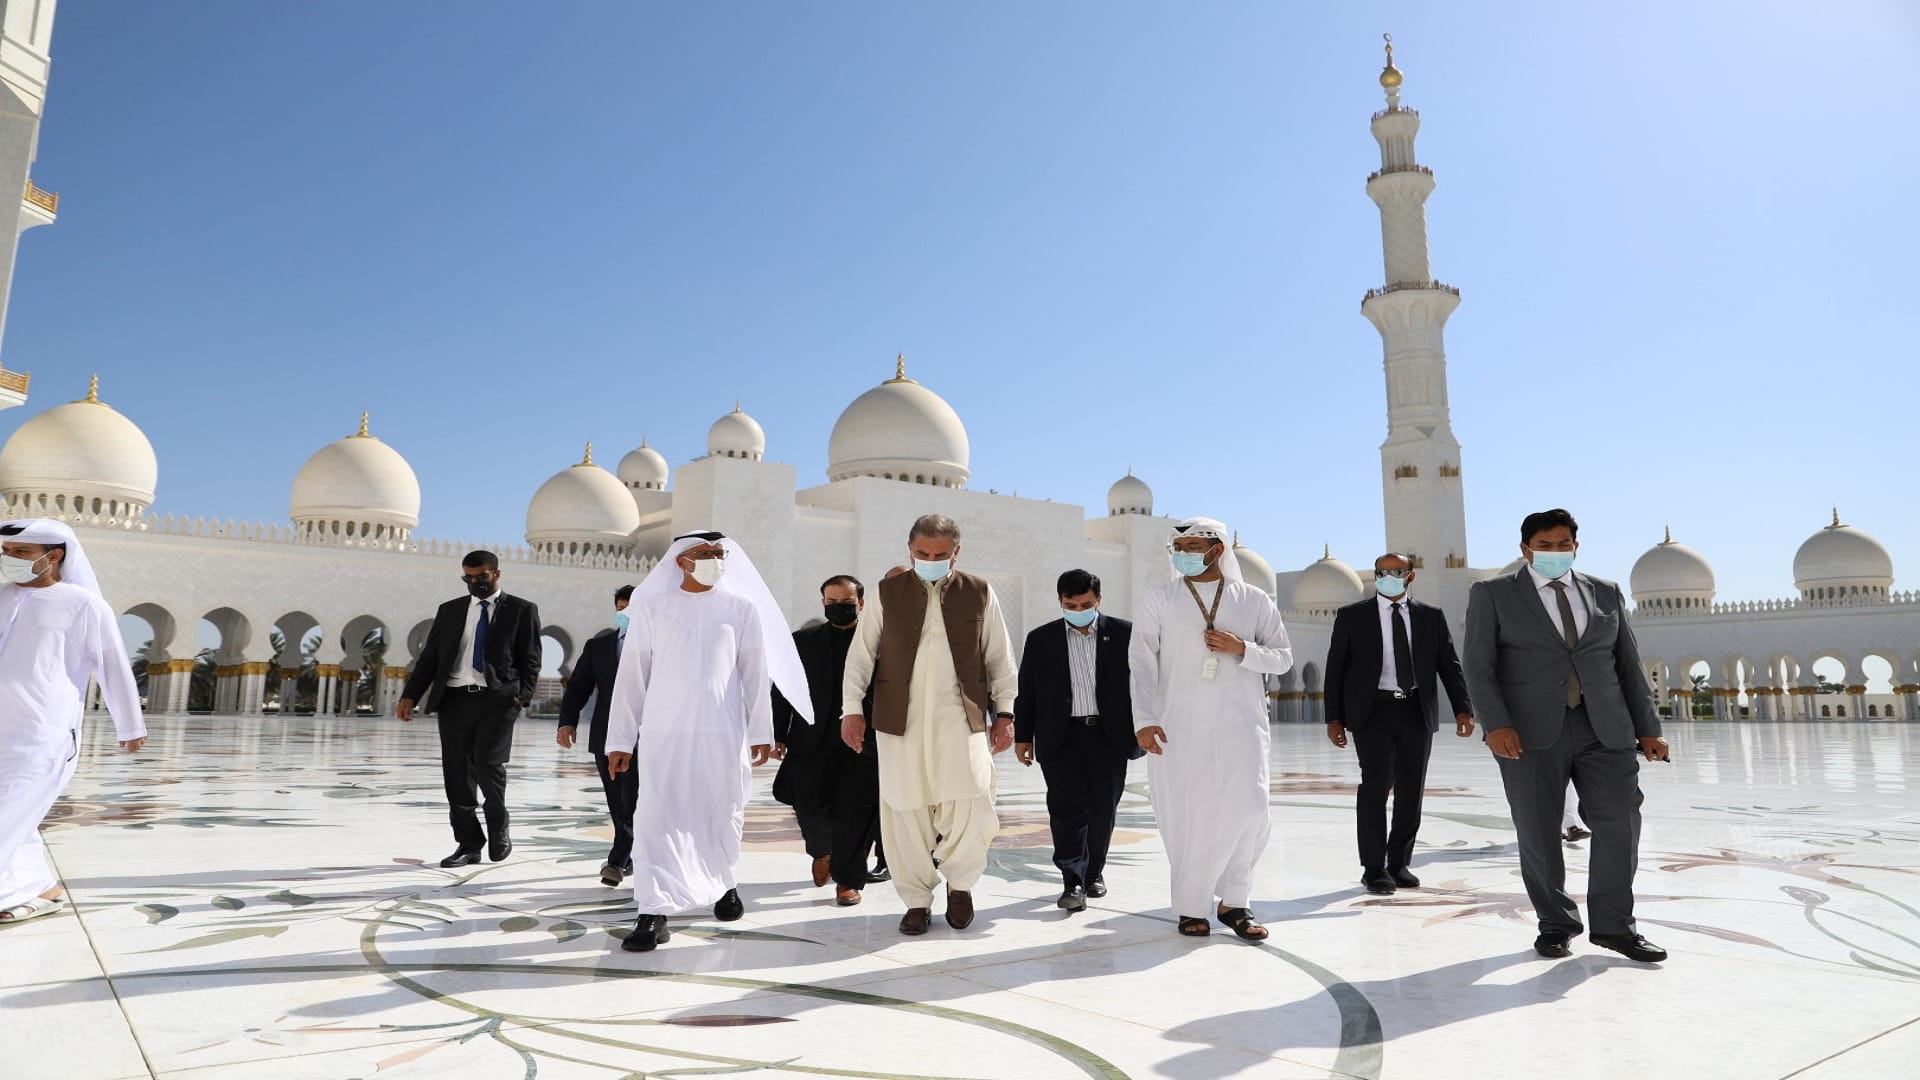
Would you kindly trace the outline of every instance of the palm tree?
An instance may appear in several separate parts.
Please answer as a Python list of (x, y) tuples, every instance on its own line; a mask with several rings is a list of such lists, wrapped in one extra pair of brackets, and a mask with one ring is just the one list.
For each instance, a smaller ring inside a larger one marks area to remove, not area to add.
[(189, 685), (188, 712), (212, 712), (216, 707), (218, 679), (217, 671), (218, 667), (214, 648), (204, 648), (197, 654)]

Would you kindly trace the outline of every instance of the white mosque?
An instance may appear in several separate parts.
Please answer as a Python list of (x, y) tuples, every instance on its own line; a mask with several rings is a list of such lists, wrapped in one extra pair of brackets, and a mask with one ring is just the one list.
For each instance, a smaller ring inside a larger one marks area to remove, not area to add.
[[(536, 601), (563, 672), (585, 640), (608, 625), (613, 589), (640, 579), (676, 533), (717, 526), (746, 545), (795, 626), (817, 615), (817, 583), (845, 571), (872, 582), (901, 559), (908, 524), (921, 513), (943, 512), (963, 524), (966, 568), (993, 582), (1015, 635), (1057, 614), (1053, 583), (1060, 570), (1081, 566), (1103, 577), (1107, 611), (1127, 616), (1141, 589), (1166, 579), (1171, 518), (1157, 515), (1150, 487), (1129, 472), (1109, 488), (1104, 516), (1070, 503), (969, 490), (969, 438), (961, 417), (897, 358), (892, 377), (853, 398), (831, 429), (825, 483), (803, 487), (793, 467), (767, 459), (768, 435), (739, 405), (713, 423), (704, 452), (676, 468), (644, 440), (608, 472), (588, 449), (530, 495), (522, 544), (418, 538), (420, 483), (402, 454), (376, 436), (364, 415), (356, 432), (317, 450), (292, 479), (288, 520), (264, 525), (154, 514), (159, 463), (137, 424), (102, 400), (97, 380), (81, 398), (31, 416), (0, 448), (0, 517), (55, 516), (79, 528), (116, 610), (145, 620), (153, 631), (146, 655), (150, 708), (181, 712), (210, 625), (217, 710), (251, 715), (289, 704), (304, 666), (317, 712), (390, 707), (435, 606), (457, 592), (456, 559), (482, 546), (501, 555), (505, 589)], [(1794, 555), (1794, 598), (1721, 603), (1707, 559), (1668, 536), (1639, 559), (1629, 577), (1647, 669), (1677, 717), (1692, 715), (1695, 694), (1710, 694), (1717, 719), (1920, 719), (1920, 594), (1897, 592), (1886, 548), (1836, 515)], [(1422, 593), (1460, 620), (1470, 584), (1512, 570), (1469, 567), (1461, 448), (1451, 432), (1442, 331), (1461, 294), (1430, 274), (1424, 209), (1435, 177), (1414, 155), (1420, 115), (1400, 102), (1401, 77), (1390, 50), (1380, 80), (1388, 101), (1370, 125), (1383, 157), (1365, 187), (1381, 213), (1386, 285), (1366, 292), (1360, 311), (1382, 334), (1389, 420), (1381, 461), (1388, 549), (1412, 552), (1422, 568)], [(1298, 667), (1271, 688), (1276, 720), (1320, 720), (1320, 673), (1334, 610), (1369, 593), (1358, 572), (1328, 552), (1301, 570), (1277, 574), (1258, 553), (1238, 547), (1248, 580), (1277, 597), (1293, 637)], [(23, 184), (38, 113), (27, 127), (0, 127), (0, 182), (17, 158)], [(30, 185), (7, 238), (52, 216)], [(7, 45), (34, 37), (44, 58), (45, 27), (20, 21), (5, 7)], [(27, 377), (0, 370), (0, 408), (26, 401)], [(1873, 675), (1889, 680), (1891, 693), (1867, 694)]]

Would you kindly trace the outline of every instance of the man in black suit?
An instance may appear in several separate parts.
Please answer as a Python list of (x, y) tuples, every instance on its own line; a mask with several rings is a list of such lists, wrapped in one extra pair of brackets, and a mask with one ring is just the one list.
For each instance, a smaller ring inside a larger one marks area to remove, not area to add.
[(602, 884), (616, 887), (631, 870), (632, 826), (638, 787), (638, 769), (611, 774), (605, 747), (608, 713), (629, 618), (624, 613), (635, 587), (625, 584), (614, 593), (615, 629), (603, 632), (585, 642), (579, 659), (569, 677), (561, 700), (556, 741), (564, 749), (575, 745), (579, 717), (590, 698), (594, 702), (587, 745), (595, 760), (614, 831), (614, 841), (599, 875)]
[[(1439, 691), (1443, 686), (1455, 717), (1457, 736), (1469, 737), (1475, 729), (1465, 679), (1442, 610), (1406, 596), (1416, 575), (1410, 556), (1391, 552), (1375, 560), (1376, 595), (1337, 611), (1326, 666), (1328, 737), (1343, 748), (1351, 728), (1362, 772), (1356, 800), (1358, 846), (1364, 884), (1370, 893), (1391, 894), (1399, 887), (1418, 887), (1420, 881), (1408, 868), (1420, 822), (1424, 782), (1433, 738), (1438, 730)], [(1391, 833), (1387, 828), (1388, 791), (1394, 795)]]
[[(500, 571), (496, 554), (478, 549), (463, 557), (461, 577), (470, 595), (441, 605), (397, 705), (396, 716), (410, 723), (417, 702), (424, 713), (437, 713), (444, 782), (457, 849), (439, 864), (449, 868), (478, 863), (483, 845), (491, 861), (505, 860), (512, 848), (505, 798), (506, 776), (515, 719), (532, 698), (540, 673), (541, 649), (538, 610), (531, 601), (499, 592)], [(485, 798), (485, 833), (476, 816), (476, 785)]]
[(836, 575), (820, 586), (825, 622), (792, 633), (806, 675), (816, 721), (807, 724), (776, 689), (774, 699), (775, 756), (782, 758), (771, 792), (777, 800), (793, 807), (812, 863), (811, 876), (816, 888), (833, 880), (839, 906), (860, 904), (864, 885), (870, 881), (865, 857), (878, 839), (878, 778), (875, 740), (867, 738), (857, 753), (842, 740), (838, 727), (824, 719), (838, 715), (846, 660), (864, 605), (864, 585), (851, 575)]
[(1035, 628), (1026, 638), (1015, 708), (1015, 752), (1023, 766), (1039, 761), (1045, 778), (1055, 863), (1062, 871), (1064, 888), (1056, 906), (1071, 912), (1084, 911), (1087, 898), (1107, 895), (1103, 873), (1130, 760), (1144, 755), (1134, 735), (1128, 652), (1132, 636), (1131, 622), (1099, 613), (1100, 581), (1096, 575), (1078, 568), (1061, 574), (1056, 586), (1064, 616)]

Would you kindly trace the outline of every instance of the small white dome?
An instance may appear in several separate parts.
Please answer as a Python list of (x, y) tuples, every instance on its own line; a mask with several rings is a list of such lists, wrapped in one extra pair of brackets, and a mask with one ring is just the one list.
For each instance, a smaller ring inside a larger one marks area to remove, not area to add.
[(1245, 581), (1271, 596), (1275, 596), (1277, 589), (1277, 578), (1274, 570), (1267, 560), (1251, 549), (1240, 545), (1237, 533), (1232, 544), (1233, 553), (1240, 567)]
[(52, 408), (24, 422), (0, 449), (0, 491), (10, 516), (40, 516), (63, 519), (101, 515), (118, 523), (138, 519), (153, 502), (157, 479), (157, 460), (152, 446), (138, 426), (99, 399), (97, 376), (83, 399)]
[(1715, 579), (1708, 561), (1692, 548), (1673, 541), (1669, 532), (1662, 541), (1642, 555), (1632, 569), (1629, 579), (1635, 605), (1659, 608), (1699, 608), (1711, 604), (1715, 591)]
[(757, 461), (763, 459), (766, 443), (765, 433), (761, 426), (737, 404), (734, 411), (722, 417), (713, 424), (708, 435), (708, 453), (713, 456), (740, 458)]
[(1153, 512), (1153, 496), (1150, 487), (1130, 471), (1110, 487), (1107, 498), (1110, 515), (1137, 514), (1151, 516)]
[(1331, 556), (1329, 549), (1322, 559), (1304, 569), (1295, 581), (1291, 606), (1296, 610), (1327, 613), (1365, 598), (1366, 590), (1358, 573), (1350, 566)]
[(829, 480), (838, 481), (858, 476), (880, 477), (945, 487), (963, 487), (969, 477), (970, 444), (959, 415), (942, 398), (905, 375), (903, 358), (898, 358), (895, 377), (857, 397), (838, 418), (829, 441)]
[(402, 455), (369, 433), (367, 416), (363, 414), (359, 432), (321, 448), (298, 470), (291, 489), (290, 517), (306, 534), (404, 541), (418, 522), (420, 490), (416, 476)]
[(556, 473), (540, 486), (530, 502), (526, 518), (526, 542), (536, 550), (552, 554), (629, 554), (633, 547), (633, 534), (640, 524), (639, 512), (628, 488), (615, 475), (593, 463), (591, 443), (582, 462)]
[(1890, 555), (1881, 543), (1862, 531), (1841, 522), (1836, 509), (1832, 522), (1804, 542), (1794, 558), (1793, 567), (1796, 587), (1807, 600), (1831, 603), (1857, 602), (1865, 598), (1883, 599), (1893, 583), (1893, 568)]
[(657, 491), (665, 491), (670, 477), (670, 467), (664, 456), (649, 446), (644, 438), (641, 446), (627, 453), (617, 465), (617, 479), (629, 489)]
[(1509, 576), (1518, 572), (1528, 565), (1527, 559), (1523, 556), (1515, 559), (1511, 562), (1502, 567), (1496, 576)]

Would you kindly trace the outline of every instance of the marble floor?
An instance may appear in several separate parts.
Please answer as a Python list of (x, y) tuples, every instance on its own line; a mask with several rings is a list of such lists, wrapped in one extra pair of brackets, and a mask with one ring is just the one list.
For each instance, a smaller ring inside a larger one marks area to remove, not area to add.
[[(93, 721), (79, 775), (47, 826), (48, 847), (77, 904), (63, 914), (0, 929), (0, 1076), (15, 1078), (693, 1077), (1244, 1078), (1844, 1078), (1910, 1076), (1920, 1053), (1920, 725), (1683, 725), (1671, 733), (1676, 763), (1645, 768), (1646, 820), (1639, 888), (1642, 931), (1673, 954), (1652, 968), (1578, 942), (1571, 959), (1539, 960), (1495, 767), (1479, 744), (1446, 737), (1436, 746), (1417, 870), (1426, 887), (1379, 899), (1356, 886), (1350, 805), (1358, 767), (1312, 727), (1274, 729), (1273, 844), (1261, 868), (1256, 908), (1274, 932), (1269, 946), (1175, 936), (1167, 907), (1167, 873), (1139, 771), (1125, 801), (1105, 898), (1072, 917), (1057, 910), (1039, 773), (1001, 759), (1002, 828), (973, 929), (904, 939), (894, 930), (902, 906), (883, 884), (852, 910), (810, 885), (792, 818), (764, 794), (772, 772), (763, 769), (740, 872), (747, 918), (722, 925), (706, 914), (676, 919), (672, 943), (648, 955), (619, 951), (632, 899), (595, 879), (609, 833), (590, 759), (554, 745), (546, 722), (522, 722), (511, 771), (517, 848), (508, 861), (450, 871), (433, 727), (381, 719), (157, 718), (149, 748), (131, 760), (112, 750), (110, 724)], [(1584, 882), (1585, 845), (1570, 846), (1574, 891)]]

